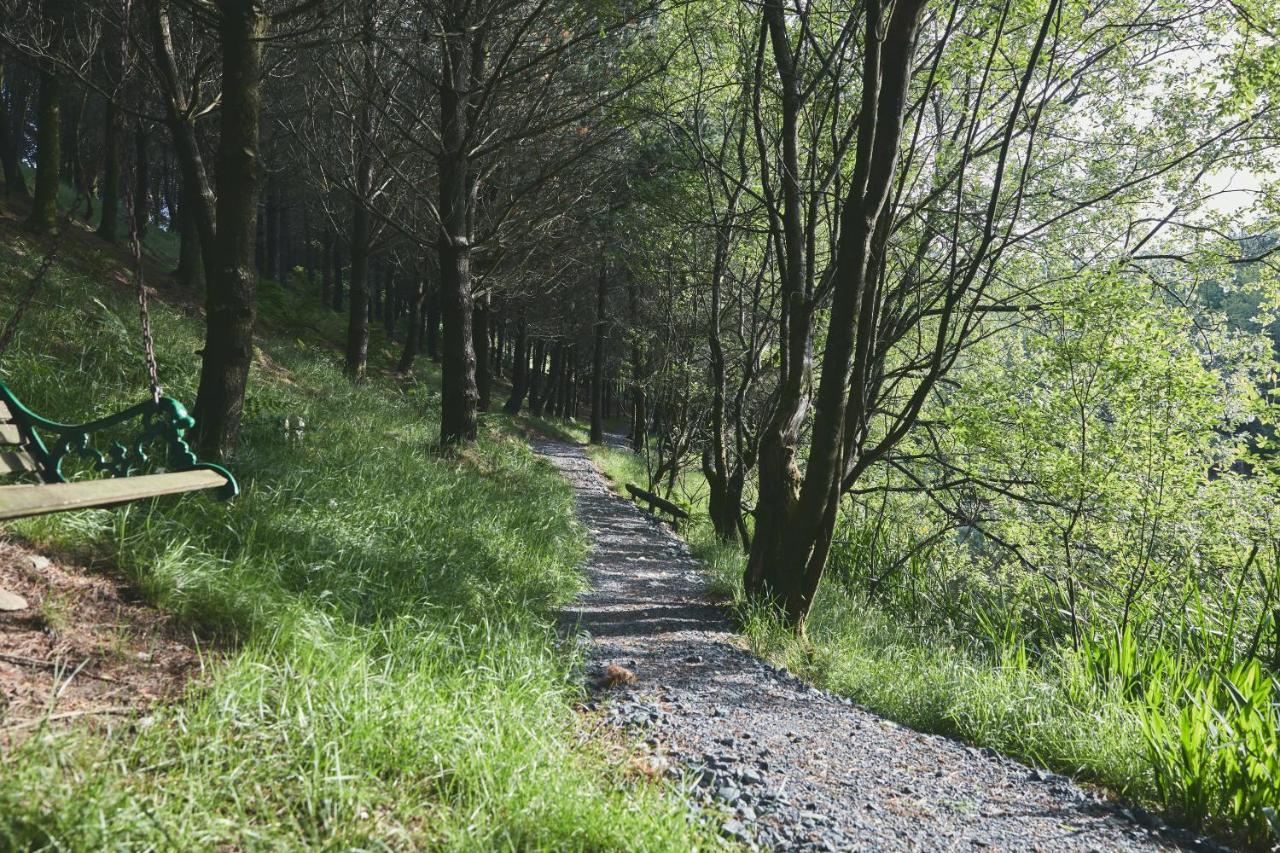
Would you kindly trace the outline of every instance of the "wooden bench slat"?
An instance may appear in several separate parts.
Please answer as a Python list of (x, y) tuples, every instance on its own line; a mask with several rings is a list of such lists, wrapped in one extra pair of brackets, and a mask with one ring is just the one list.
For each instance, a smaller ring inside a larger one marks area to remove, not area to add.
[(108, 506), (151, 497), (222, 487), (227, 483), (226, 478), (213, 470), (198, 470), (68, 483), (6, 486), (0, 487), (0, 520), (85, 508)]
[(17, 445), (22, 443), (22, 438), (19, 429), (16, 425), (10, 423), (0, 424), (0, 445)]
[(34, 472), (39, 469), (35, 459), (26, 450), (0, 450), (0, 475), (9, 474)]
[(0, 423), (7, 423), (11, 421), (12, 417), (10, 411), (4, 402), (0, 401)]

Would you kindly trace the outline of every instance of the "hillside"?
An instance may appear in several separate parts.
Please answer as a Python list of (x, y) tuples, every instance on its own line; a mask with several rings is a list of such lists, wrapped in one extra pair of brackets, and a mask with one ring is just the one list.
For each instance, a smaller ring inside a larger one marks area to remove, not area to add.
[[(687, 847), (697, 843), (682, 804), (648, 782), (622, 777), (607, 745), (584, 734), (575, 710), (574, 656), (556, 643), (552, 615), (579, 588), (584, 539), (572, 520), (567, 486), (493, 418), (475, 448), (451, 458), (434, 454), (436, 381), (430, 374), (399, 382), (380, 374), (357, 386), (342, 378), (333, 346), (339, 323), (297, 284), (263, 283), (263, 315), (240, 449), (231, 461), (243, 494), (228, 504), (197, 495), (6, 524), (6, 539), (55, 556), (73, 554), (99, 578), (135, 591), (198, 650), (200, 664), (180, 696), (137, 715), (59, 719), (56, 699), (46, 720), (6, 750), (0, 785), (0, 847), (100, 849), (125, 839), (135, 847), (431, 847), (614, 848), (644, 837), (646, 846)], [(0, 365), (0, 376), (39, 413), (69, 421), (99, 416), (136, 401), (145, 393), (136, 310), (122, 257), (72, 225), (50, 278)], [(167, 284), (159, 256), (149, 271), (160, 374), (167, 393), (191, 400), (202, 331), (191, 298)], [(25, 235), (7, 210), (0, 218), (0, 305), (11, 306), (48, 245)], [(281, 426), (285, 415), (306, 420), (305, 434), (290, 437)], [(106, 672), (113, 660), (89, 660), (83, 673)], [(65, 611), (65, 630), (78, 630), (81, 613)], [(374, 360), (387, 360), (375, 341)]]

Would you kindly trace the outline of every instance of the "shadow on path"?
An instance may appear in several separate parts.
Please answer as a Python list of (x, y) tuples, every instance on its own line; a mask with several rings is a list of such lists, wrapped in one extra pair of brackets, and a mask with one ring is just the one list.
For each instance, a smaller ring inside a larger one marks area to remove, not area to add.
[(563, 614), (562, 630), (582, 635), (592, 679), (614, 662), (634, 671), (635, 685), (607, 690), (606, 713), (620, 724), (643, 728), (656, 746), (655, 767), (670, 759), (673, 775), (685, 774), (696, 793), (718, 800), (726, 810), (725, 834), (751, 844), (781, 849), (848, 850), (1017, 850), (1122, 851), (1196, 849), (1198, 843), (1057, 776), (943, 737), (914, 732), (806, 684), (746, 652), (722, 609), (708, 599), (701, 567), (667, 528), (611, 492), (581, 448), (551, 439), (534, 439), (534, 449), (551, 461), (574, 487), (578, 516), (589, 529), (595, 546), (587, 564), (591, 588)]

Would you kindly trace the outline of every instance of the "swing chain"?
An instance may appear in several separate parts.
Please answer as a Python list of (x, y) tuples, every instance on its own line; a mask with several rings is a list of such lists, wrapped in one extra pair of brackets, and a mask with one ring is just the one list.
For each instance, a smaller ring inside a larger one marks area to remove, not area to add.
[(150, 319), (146, 289), (143, 276), (142, 257), (137, 224), (135, 219), (130, 230), (131, 248), (134, 266), (134, 273), (144, 346), (144, 354), (152, 401), (158, 404), (162, 396), (162, 389), (159, 382), (157, 363)]

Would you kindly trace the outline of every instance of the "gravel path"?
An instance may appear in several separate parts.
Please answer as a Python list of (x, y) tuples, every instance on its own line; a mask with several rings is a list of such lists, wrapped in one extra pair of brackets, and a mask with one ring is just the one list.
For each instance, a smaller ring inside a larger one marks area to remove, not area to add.
[[(576, 491), (578, 516), (590, 529), (595, 544), (589, 567), (592, 586), (565, 615), (565, 630), (578, 632), (587, 647), (588, 671), (597, 690), (591, 703), (616, 724), (644, 731), (650, 770), (687, 778), (698, 799), (720, 804), (723, 834), (751, 845), (790, 850), (1187, 850), (1201, 843), (1166, 829), (1148, 815), (1118, 806), (1062, 777), (1025, 766), (992, 752), (901, 727), (831, 694), (810, 687), (745, 651), (723, 611), (706, 596), (702, 571), (681, 541), (630, 503), (614, 495), (579, 446), (538, 438), (533, 446), (562, 472)], [(608, 685), (603, 673), (611, 662), (631, 670), (637, 678), (633, 685)]]

